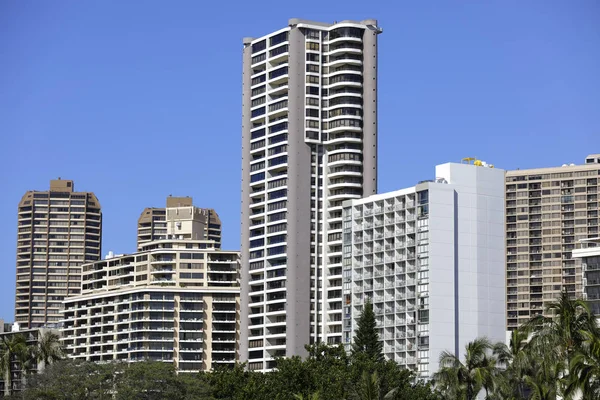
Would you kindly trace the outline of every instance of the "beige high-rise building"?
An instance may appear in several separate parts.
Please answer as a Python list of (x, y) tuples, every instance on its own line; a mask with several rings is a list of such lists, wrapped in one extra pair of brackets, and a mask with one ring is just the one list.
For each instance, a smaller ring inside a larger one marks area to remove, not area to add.
[(158, 240), (170, 238), (202, 240), (211, 240), (215, 242), (215, 248), (221, 248), (221, 222), (219, 217), (214, 209), (204, 209), (193, 206), (193, 199), (190, 197), (176, 197), (168, 196), (165, 208), (148, 208), (144, 209), (138, 220), (138, 226), (137, 247), (139, 251), (142, 245), (148, 242)]
[(598, 211), (599, 207), (598, 192), (600, 180), (600, 154), (594, 154), (587, 157), (584, 165), (566, 164), (558, 167), (508, 171), (506, 175), (506, 266), (507, 288), (507, 329), (513, 330), (533, 316), (542, 313), (546, 305), (555, 300), (562, 290), (581, 298), (583, 291), (582, 270), (571, 255), (578, 241), (598, 236), (599, 222)]
[(73, 181), (59, 179), (50, 181), (50, 189), (46, 191), (28, 191), (21, 199), (18, 210), (18, 226), (15, 319), (23, 329), (28, 329), (49, 326), (58, 322), (61, 317), (62, 302), (65, 297), (79, 294), (81, 282), (81, 267), (84, 262), (92, 262), (100, 259), (102, 218), (100, 203), (93, 192), (75, 192)]

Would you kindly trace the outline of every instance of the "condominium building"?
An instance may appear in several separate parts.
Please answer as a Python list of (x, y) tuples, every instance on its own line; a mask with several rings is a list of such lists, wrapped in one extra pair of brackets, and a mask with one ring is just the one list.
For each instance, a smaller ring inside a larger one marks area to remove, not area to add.
[(600, 154), (587, 156), (584, 165), (566, 164), (559, 167), (506, 171), (506, 216), (507, 328), (513, 330), (534, 316), (543, 313), (546, 306), (557, 298), (563, 289), (577, 298), (583, 294), (582, 271), (571, 255), (578, 240), (598, 236), (598, 191), (600, 176)]
[(102, 217), (100, 204), (93, 192), (74, 192), (74, 181), (57, 179), (50, 181), (50, 189), (46, 191), (27, 191), (21, 200), (18, 209), (18, 225), (16, 281), (15, 321), (24, 329), (43, 327), (57, 323), (61, 317), (62, 300), (67, 296), (80, 294), (81, 278), (81, 267), (84, 262), (100, 260)]
[[(305, 355), (304, 345), (315, 342), (340, 343), (342, 335), (341, 301), (342, 269), (342, 201), (376, 193), (377, 175), (377, 36), (381, 31), (375, 20), (347, 21), (331, 24), (291, 19), (286, 27), (259, 38), (245, 38), (243, 42), (242, 205), (242, 327), (241, 356), (251, 370), (269, 370), (275, 367), (275, 356)], [(332, 311), (336, 318), (322, 319), (323, 310)]]
[(592, 238), (580, 240), (578, 248), (573, 250), (572, 255), (576, 261), (576, 265), (581, 268), (583, 275), (583, 297), (588, 303), (595, 315), (600, 317), (600, 236)]
[(84, 265), (81, 295), (65, 299), (64, 321), (61, 330), (63, 343), (70, 358), (99, 362), (116, 360), (130, 362), (145, 360), (172, 362), (179, 372), (208, 371), (219, 365), (235, 363), (237, 359), (239, 296), (239, 252), (218, 250), (213, 241), (185, 239), (167, 239), (144, 243), (139, 252), (115, 257)]
[[(414, 187), (344, 202), (343, 257), (343, 336), (346, 347), (350, 349), (360, 315), (367, 301), (373, 304), (378, 331), (385, 357), (418, 372), (420, 377), (427, 378), (437, 371), (439, 355), (444, 349), (461, 355), (465, 345), (478, 337), (487, 337), (493, 341), (505, 341), (505, 298), (503, 257), (504, 251), (504, 215), (503, 170), (469, 164), (447, 163), (436, 167), (434, 180), (421, 181)], [(324, 309), (323, 320), (336, 316)]]
[[(175, 197), (169, 196), (166, 201), (166, 207), (162, 208), (145, 208), (138, 219), (137, 246), (139, 250), (143, 244), (153, 241), (171, 238), (202, 240), (214, 240), (216, 248), (221, 248), (221, 222), (219, 217), (215, 210), (211, 209), (204, 209), (193, 206), (193, 199), (190, 197)], [(194, 224), (193, 237), (191, 228)], [(191, 232), (184, 235), (184, 231)]]
[[(32, 353), (30, 357), (24, 365), (15, 353), (13, 353), (7, 363), (6, 368), (0, 376), (0, 397), (6, 397), (12, 395), (16, 395), (23, 390), (26, 376), (44, 369), (43, 363), (38, 363)], [(48, 332), (59, 333), (54, 329), (43, 328), (25, 329), (21, 329), (18, 323), (11, 324), (7, 323), (0, 319), (0, 343), (10, 343), (15, 337), (19, 335), (23, 337), (27, 346), (33, 349), (38, 345), (40, 338)]]

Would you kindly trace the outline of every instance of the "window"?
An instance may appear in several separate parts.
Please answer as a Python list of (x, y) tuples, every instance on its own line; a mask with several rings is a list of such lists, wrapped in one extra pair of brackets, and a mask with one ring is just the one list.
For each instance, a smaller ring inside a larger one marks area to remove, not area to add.
[(306, 94), (311, 95), (319, 96), (319, 88), (314, 86), (307, 86), (306, 89)]
[(280, 190), (274, 191), (269, 193), (268, 195), (268, 199), (270, 200), (280, 198), (287, 196), (287, 189), (282, 189)]
[[(273, 222), (283, 220), (286, 218), (287, 214), (286, 212), (280, 212), (278, 213), (272, 214), (268, 216), (268, 222)], [(272, 204), (276, 204), (278, 203), (274, 203)], [(282, 202), (277, 202), (280, 203)]]
[(281, 153), (286, 152), (287, 152), (287, 146), (285, 143), (284, 145), (280, 145), (269, 149), (268, 153), (269, 155), (270, 156)]
[(252, 164), (250, 168), (251, 170), (251, 172), (257, 171), (265, 168), (265, 163), (263, 162), (258, 162), (260, 163)]
[(319, 84), (319, 77), (317, 76), (311, 75), (307, 75), (306, 78), (306, 83)]
[(284, 75), (288, 74), (288, 67), (286, 66), (281, 68), (280, 68), (271, 72), (269, 72), (269, 79), (273, 79), (278, 77)]
[(285, 108), (289, 107), (288, 106), (288, 100), (283, 100), (276, 103), (269, 105), (269, 110), (270, 112)]
[(265, 92), (266, 90), (266, 86), (264, 85), (257, 88), (252, 89), (251, 94), (252, 97), (257, 96)]
[[(267, 227), (267, 231), (269, 234), (272, 233), (282, 232), (287, 230), (287, 224), (285, 223), (282, 223), (273, 225)], [(280, 214), (284, 214), (284, 219), (285, 217), (285, 213), (278, 213)]]
[(269, 248), (267, 251), (267, 255), (270, 256), (274, 255), (283, 254), (286, 252), (286, 246), (276, 246), (278, 247)]
[(259, 258), (264, 256), (264, 250), (257, 250), (259, 251), (254, 251), (250, 252), (250, 259), (252, 259)]
[[(280, 202), (275, 202), (268, 205), (268, 211), (273, 211), (285, 208), (287, 207), (287, 201), (278, 201)], [(273, 215), (275, 215), (274, 213)]]
[(288, 123), (286, 122), (281, 122), (270, 127), (269, 130), (270, 134), (275, 133), (280, 131), (285, 130), (288, 128)]
[(251, 140), (253, 140), (264, 136), (265, 134), (265, 129), (263, 128), (260, 129), (255, 131), (254, 130), (251, 134)]
[(283, 156), (276, 157), (268, 161), (270, 167), (277, 165), (286, 163), (287, 161), (287, 155), (283, 155)]
[(275, 244), (282, 243), (286, 242), (287, 235), (283, 234), (284, 235), (278, 235), (272, 236), (267, 239), (269, 245)]
[(319, 43), (309, 42), (307, 42), (306, 45), (306, 49), (309, 50), (315, 51), (319, 51)]
[(271, 37), (270, 40), (270, 45), (271, 47), (284, 42), (288, 40), (288, 31), (286, 31), (281, 33), (280, 33)]
[(306, 56), (306, 61), (313, 62), (319, 62), (319, 54), (309, 53), (307, 53)]
[(288, 45), (282, 45), (284, 46), (280, 46), (274, 49), (269, 52), (270, 57), (274, 57), (281, 54), (285, 53), (289, 51), (289, 49)]
[(262, 83), (266, 81), (266, 74), (263, 74), (259, 76), (252, 79), (251, 84), (253, 86)]
[(306, 99), (306, 105), (320, 106), (319, 105), (319, 99), (308, 97)]
[(283, 133), (269, 138), (269, 143), (270, 145), (285, 141), (286, 141), (288, 137), (287, 133)]
[(362, 121), (358, 120), (350, 119), (339, 119), (341, 120), (332, 121), (328, 123), (328, 129), (332, 129), (340, 127), (354, 127), (361, 128), (362, 126)]
[(329, 84), (332, 84), (342, 82), (349, 82), (362, 83), (362, 76), (357, 74), (339, 74), (329, 78)]
[(256, 116), (264, 115), (265, 113), (265, 106), (261, 107), (252, 111), (251, 112), (251, 118), (258, 117)]
[(307, 39), (311, 39), (318, 40), (320, 37), (320, 31), (309, 29), (308, 28), (305, 32), (305, 35)]
[[(318, 118), (319, 116), (319, 110), (317, 109), (307, 108), (306, 111), (306, 116), (309, 117), (313, 117)], [(318, 128), (318, 122), (315, 122), (316, 126), (314, 126), (314, 128)], [(313, 127), (312, 125), (311, 127)]]
[(319, 66), (317, 65), (311, 64), (307, 64), (306, 67), (306, 72), (310, 72), (319, 73)]
[(334, 106), (344, 104), (362, 105), (362, 100), (360, 97), (346, 96), (343, 96), (335, 98), (329, 100), (329, 106)]
[(283, 178), (272, 181), (271, 180), (268, 184), (268, 189), (272, 189), (284, 186), (287, 184), (287, 178)]
[(329, 117), (330, 118), (347, 115), (352, 116), (362, 116), (362, 112), (360, 109), (347, 107), (341, 107), (343, 108), (339, 108), (329, 111), (328, 115)]
[(252, 53), (256, 53), (266, 49), (266, 40), (261, 40), (261, 41), (256, 43), (252, 45)]
[(333, 162), (345, 160), (350, 161), (362, 161), (362, 155), (357, 153), (340, 153), (336, 154), (330, 155), (328, 157), (328, 162)]
[(262, 172), (255, 174), (251, 175), (250, 181), (253, 183), (259, 181), (264, 180), (265, 176), (265, 173), (263, 172)]
[(260, 141), (252, 143), (251, 146), (251, 150), (254, 150), (259, 149), (265, 146), (265, 140), (260, 140)]
[(252, 57), (251, 64), (256, 64), (266, 60), (266, 53), (262, 53), (262, 54), (255, 56)]
[(329, 40), (333, 40), (338, 38), (345, 37), (362, 38), (363, 34), (363, 30), (359, 28), (351, 27), (343, 27), (341, 28), (337, 28), (329, 32)]
[(263, 95), (262, 97), (252, 100), (251, 105), (251, 107), (254, 107), (262, 104), (265, 103), (265, 99), (266, 99)]

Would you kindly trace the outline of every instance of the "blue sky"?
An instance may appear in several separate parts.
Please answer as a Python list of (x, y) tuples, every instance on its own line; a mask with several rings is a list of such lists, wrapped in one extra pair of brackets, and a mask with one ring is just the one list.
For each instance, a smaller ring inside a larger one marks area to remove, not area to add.
[(239, 249), (241, 122), (241, 56), (243, 36), (258, 37), (285, 26), (291, 17), (330, 22), (348, 19), (377, 18), (384, 31), (380, 37), (379, 140), (379, 190), (383, 192), (413, 185), (418, 180), (433, 178), (434, 165), (473, 155), (507, 170), (581, 162), (588, 153), (600, 152), (600, 3), (596, 1), (430, 1), (426, 2), (378, 1), (176, 1), (5, 1), (0, 3), (0, 257), (0, 319), (13, 320), (17, 205), (25, 190), (46, 190), (52, 178), (74, 179), (76, 190), (96, 192), (104, 214), (103, 251), (130, 252), (135, 248), (136, 220), (145, 206), (163, 206), (167, 195), (193, 196), (197, 206), (217, 208), (223, 220), (224, 248)]

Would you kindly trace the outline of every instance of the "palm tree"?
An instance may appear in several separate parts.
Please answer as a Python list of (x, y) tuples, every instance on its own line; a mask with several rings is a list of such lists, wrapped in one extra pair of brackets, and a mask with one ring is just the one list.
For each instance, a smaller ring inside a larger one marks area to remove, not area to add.
[(514, 397), (521, 398), (525, 398), (525, 383), (524, 378), (527, 373), (531, 371), (532, 364), (535, 364), (528, 347), (528, 340), (530, 330), (526, 327), (521, 327), (512, 331), (508, 346), (502, 342), (496, 343), (493, 347), (493, 354), (496, 356), (498, 364), (502, 365), (504, 369), (497, 377), (495, 383), (498, 388), (500, 398), (510, 398)]
[(27, 344), (25, 336), (19, 334), (15, 335), (3, 335), (0, 344), (0, 375), (4, 375), (5, 387), (5, 395), (11, 395), (13, 383), (12, 380), (12, 363), (16, 361), (22, 371), (30, 365), (31, 358), (26, 356), (31, 355), (31, 351)]
[[(598, 325), (597, 318), (591, 310), (587, 302), (581, 299), (572, 299), (567, 292), (563, 291), (558, 299), (547, 306), (545, 312), (552, 317), (545, 317), (541, 315), (532, 318), (526, 325), (533, 330), (533, 334), (529, 346), (531, 351), (538, 359), (548, 363), (552, 360), (556, 367), (539, 368), (530, 374), (529, 383), (536, 382), (541, 383), (540, 379), (548, 379), (546, 386), (557, 386), (555, 391), (559, 393), (566, 388), (571, 380), (568, 376), (573, 357), (581, 350), (589, 335), (600, 338), (600, 329)], [(556, 368), (556, 373), (550, 371)]]
[(496, 371), (496, 359), (488, 354), (493, 347), (487, 338), (478, 338), (466, 345), (465, 359), (464, 363), (455, 355), (447, 351), (441, 352), (439, 360), (440, 370), (434, 374), (433, 379), (437, 388), (441, 389), (449, 398), (456, 399), (473, 400), (483, 388), (486, 392), (486, 398), (494, 385), (494, 378)]
[(567, 399), (573, 398), (579, 391), (585, 399), (600, 398), (600, 337), (596, 336), (589, 332), (583, 332), (587, 339), (583, 344), (581, 349), (574, 354), (570, 363), (570, 369), (568, 383), (564, 394)]
[(361, 384), (359, 387), (355, 398), (358, 400), (380, 400), (381, 395), (380, 392), (380, 382), (379, 377), (377, 371), (370, 373), (365, 370), (362, 374)]
[(527, 375), (524, 379), (527, 386), (531, 391), (529, 398), (531, 400), (556, 400), (557, 398), (559, 386), (557, 383), (560, 377), (562, 370), (561, 364), (551, 360), (538, 359), (539, 363), (532, 374)]
[(60, 340), (59, 335), (51, 331), (40, 332), (37, 346), (35, 350), (35, 357), (40, 364), (44, 367), (51, 363), (63, 359), (63, 349)]
[(570, 361), (572, 355), (583, 343), (587, 339), (583, 332), (588, 331), (596, 336), (600, 335), (600, 329), (596, 317), (591, 310), (587, 302), (581, 299), (571, 299), (567, 292), (563, 291), (558, 299), (546, 307), (546, 314), (552, 315), (552, 317), (546, 317), (539, 315), (531, 319), (526, 325), (534, 330), (532, 341), (537, 341), (541, 339), (546, 346), (553, 342), (557, 345), (568, 361)]

